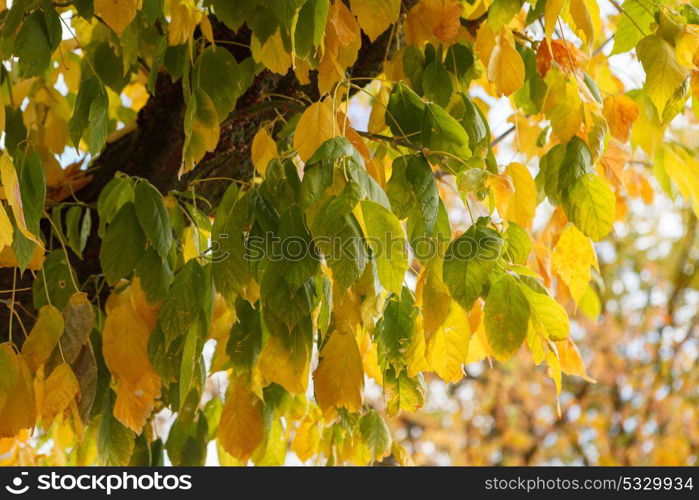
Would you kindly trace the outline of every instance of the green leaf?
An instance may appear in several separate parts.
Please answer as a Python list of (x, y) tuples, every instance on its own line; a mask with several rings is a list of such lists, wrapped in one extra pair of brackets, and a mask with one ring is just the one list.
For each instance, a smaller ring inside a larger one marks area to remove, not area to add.
[(20, 161), (21, 168), (18, 172), (24, 216), (26, 225), (30, 232), (36, 235), (41, 234), (40, 227), (40, 221), (44, 207), (46, 195), (46, 184), (44, 170), (42, 166), (41, 158), (34, 148), (24, 151), (23, 157)]
[[(84, 249), (91, 230), (91, 213), (89, 208), (83, 209), (78, 206), (71, 206), (66, 213), (66, 230), (68, 242), (71, 247), (78, 257), (82, 258), (82, 252)], [(79, 220), (82, 214), (82, 222)]]
[(589, 173), (578, 179), (564, 194), (563, 203), (564, 211), (569, 220), (579, 228), (581, 232), (595, 241), (599, 241), (609, 234), (612, 228), (615, 218), (616, 199), (611, 188), (595, 174)]
[(291, 292), (295, 292), (315, 274), (320, 266), (320, 255), (314, 244), (310, 233), (307, 228), (303, 214), (297, 205), (292, 205), (280, 216), (280, 229), (278, 234), (281, 245), (279, 254), (285, 262), (280, 271)]
[(422, 86), (425, 58), (420, 49), (413, 45), (408, 45), (403, 52), (403, 69), (405, 74), (408, 78), (412, 87), (416, 92), (421, 93), (423, 92)]
[(377, 412), (372, 409), (359, 419), (359, 432), (362, 440), (368, 447), (374, 460), (379, 460), (388, 454), (390, 450), (392, 442), (389, 430), (385, 422)]
[(99, 222), (98, 235), (104, 239), (106, 232), (106, 228), (119, 210), (125, 203), (134, 201), (135, 195), (131, 180), (124, 176), (117, 175), (102, 189), (97, 202), (97, 210), (99, 218)]
[(333, 164), (326, 162), (318, 162), (310, 165), (306, 164), (300, 190), (300, 202), (302, 207), (308, 208), (320, 198), (332, 184), (333, 178)]
[(101, 82), (119, 95), (127, 83), (124, 76), (124, 64), (121, 54), (117, 54), (111, 44), (105, 41), (94, 46), (89, 55), (92, 61), (92, 65)]
[(445, 163), (453, 173), (457, 173), (464, 168), (464, 161), (472, 156), (469, 146), (470, 138), (459, 122), (438, 105), (433, 103), (427, 103), (424, 108), (422, 128), (422, 140), (425, 147), (436, 152), (448, 153)]
[(425, 97), (443, 107), (448, 105), (453, 91), (453, 87), (449, 73), (440, 61), (434, 61), (425, 67), (422, 77), (422, 86)]
[(112, 221), (108, 228), (100, 249), (100, 263), (104, 274), (109, 284), (113, 285), (121, 279), (129, 276), (142, 256), (145, 249), (146, 239), (138, 221), (133, 203), (129, 203), (123, 205)]
[(104, 397), (103, 409), (97, 436), (97, 451), (100, 463), (106, 466), (124, 466), (128, 465), (134, 449), (135, 439), (134, 433), (119, 422), (113, 415), (113, 406), (115, 397), (111, 389), (108, 389)]
[(297, 56), (303, 59), (309, 59), (313, 56), (315, 48), (319, 47), (322, 41), (326, 25), (329, 8), (329, 0), (309, 0), (304, 3), (299, 12), (298, 19), (295, 32), (294, 32), (296, 52)]
[(379, 278), (385, 289), (396, 294), (400, 293), (408, 263), (407, 241), (403, 229), (395, 215), (381, 205), (369, 200), (362, 200), (361, 204), (364, 222), (367, 232), (367, 240), (372, 252), (372, 258), (376, 261)]
[(174, 274), (167, 259), (161, 258), (153, 248), (148, 248), (141, 259), (136, 266), (135, 273), (140, 279), (140, 285), (146, 296), (149, 303), (154, 304), (158, 303), (166, 297), (169, 287), (174, 278)]
[(252, 13), (257, 5), (256, 2), (232, 2), (229, 0), (207, 0), (207, 3), (213, 6), (216, 16), (232, 30), (237, 31), (238, 29)]
[(499, 31), (501, 27), (507, 25), (512, 19), (521, 9), (521, 0), (494, 0), (489, 9), (488, 10), (488, 24), (495, 33)]
[(364, 166), (364, 161), (360, 153), (354, 147), (348, 139), (344, 137), (334, 137), (323, 142), (308, 160), (305, 165), (314, 164), (320, 162), (328, 164), (332, 164), (337, 161), (345, 158), (360, 166)]
[(248, 262), (246, 258), (246, 250), (244, 241), (243, 228), (248, 219), (248, 206), (249, 196), (245, 196), (235, 201), (227, 211), (225, 205), (220, 205), (212, 231), (212, 270), (216, 290), (227, 299), (232, 301), (245, 285), (249, 278)]
[(211, 44), (198, 57), (193, 70), (192, 77), (193, 83), (210, 97), (218, 113), (219, 119), (224, 119), (233, 109), (239, 96), (246, 90), (249, 76), (244, 76), (247, 66), (239, 65), (233, 56), (229, 51)]
[(418, 378), (414, 379), (409, 377), (406, 370), (402, 370), (397, 377), (394, 368), (389, 368), (384, 373), (383, 385), (386, 404), (386, 412), (387, 416), (392, 417), (398, 415), (401, 410), (413, 412), (420, 408), (424, 405), (424, 393), (425, 389), (422, 380), (422, 375), (418, 373)]
[(75, 274), (67, 262), (65, 254), (61, 249), (57, 249), (50, 252), (46, 257), (41, 271), (36, 277), (33, 284), (32, 293), (34, 302), (34, 306), (38, 309), (44, 305), (48, 304), (47, 297), (50, 297), (50, 303), (61, 310), (67, 304), (70, 297), (73, 293), (77, 292), (73, 284), (73, 280), (77, 281)]
[(532, 243), (527, 231), (515, 223), (513, 222), (509, 222), (508, 227), (505, 233), (505, 240), (507, 243), (506, 254), (514, 264), (525, 264), (532, 249)]
[(451, 45), (447, 51), (445, 59), (445, 66), (448, 71), (453, 73), (462, 83), (467, 84), (474, 71), (469, 71), (473, 68), (474, 60), (473, 51), (465, 45), (458, 43)]
[(166, 258), (170, 250), (172, 243), (172, 230), (169, 216), (164, 204), (163, 199), (159, 192), (147, 181), (142, 180), (136, 183), (135, 192), (135, 205), (137, 217), (143, 231), (150, 242), (157, 252), (162, 258)]
[(405, 353), (412, 339), (415, 319), (418, 315), (418, 311), (414, 304), (412, 294), (408, 288), (404, 287), (399, 295), (391, 294), (386, 301), (382, 316), (376, 324), (375, 335), (375, 341), (378, 347), (378, 357), (380, 365), (387, 370), (391, 365), (398, 373), (405, 365)]
[(363, 232), (352, 211), (361, 198), (361, 188), (356, 182), (348, 182), (340, 195), (329, 197), (320, 208), (312, 223), (312, 234), (317, 240), (317, 244), (333, 272), (333, 277), (335, 281), (342, 289), (346, 289), (361, 276), (369, 259), (368, 250), (364, 242)]
[(199, 323), (196, 320), (187, 330), (185, 338), (181, 364), (180, 367), (179, 390), (179, 410), (181, 414), (192, 385), (197, 354), (198, 332)]
[(394, 136), (404, 137), (414, 144), (421, 144), (421, 137), (423, 118), (425, 110), (425, 104), (419, 96), (414, 92), (403, 82), (399, 82), (394, 88), (390, 96), (386, 112), (386, 122)]
[(192, 421), (180, 418), (175, 421), (169, 433), (166, 448), (169, 457), (173, 465), (178, 466), (200, 466), (204, 465), (206, 458), (206, 453), (207, 437), (209, 433), (207, 419), (203, 413), (197, 411), (197, 418)]
[(84, 138), (88, 145), (89, 151), (94, 154), (100, 151), (106, 140), (109, 126), (108, 115), (108, 98), (105, 90), (97, 77), (93, 76), (82, 81), (76, 100), (74, 111), (69, 123), (70, 136), (74, 146), (78, 148), (81, 138)]
[(170, 345), (174, 340), (184, 335), (189, 328), (194, 324), (210, 293), (204, 270), (195, 259), (191, 259), (178, 271), (158, 315), (158, 324), (163, 333), (166, 346)]
[(500, 359), (506, 359), (513, 355), (520, 347), (526, 336), (530, 314), (530, 307), (526, 297), (514, 278), (508, 274), (504, 274), (492, 285), (486, 299), (484, 310), (484, 325), (488, 342), (494, 353)]
[(241, 298), (237, 298), (235, 304), (236, 314), (237, 320), (232, 327), (230, 336), (226, 347), (226, 351), (230, 358), (235, 372), (240, 373), (251, 371), (260, 353), (262, 344), (262, 331), (259, 312), (248, 302)]
[(489, 272), (501, 254), (503, 241), (499, 234), (494, 230), (477, 223), (469, 228), (463, 235), (453, 240), (447, 249), (444, 260), (443, 269), (443, 279), (453, 299), (467, 311), (471, 309), (475, 300), (481, 295), (488, 280)]
[(614, 45), (611, 55), (627, 52), (633, 49), (641, 39), (652, 32), (651, 26), (655, 23), (655, 14), (658, 10), (657, 4), (651, 0), (626, 0), (620, 5), (624, 12), (619, 18), (614, 35)]
[(439, 194), (436, 181), (432, 169), (424, 156), (414, 155), (407, 157), (405, 175), (407, 180), (411, 185), (424, 226), (425, 234), (431, 234), (437, 217), (439, 206)]
[(26, 17), (16, 37), (14, 44), (14, 54), (19, 58), (18, 63), (21, 75), (25, 78), (41, 75), (49, 66), (53, 49), (46, 20), (40, 11), (36, 10)]

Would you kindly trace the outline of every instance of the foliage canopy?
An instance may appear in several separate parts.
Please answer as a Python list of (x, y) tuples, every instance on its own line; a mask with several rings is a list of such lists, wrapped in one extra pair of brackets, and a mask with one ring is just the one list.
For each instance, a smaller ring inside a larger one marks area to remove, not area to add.
[[(699, 167), (693, 142), (677, 126), (695, 121), (699, 94), (699, 7), (682, 0), (603, 2), (587, 0), (73, 0), (0, 1), (0, 129), (4, 134), (0, 162), (0, 257), (3, 311), (0, 341), (0, 461), (8, 463), (158, 465), (166, 455), (173, 465), (203, 465), (208, 443), (215, 439), (220, 463), (282, 464), (290, 450), (302, 461), (330, 463), (412, 462), (396, 431), (402, 418), (423, 408), (434, 379), (457, 385), (472, 366), (494, 371), (524, 363), (532, 379), (541, 371), (554, 381), (543, 389), (554, 409), (568, 376), (580, 386), (592, 384), (570, 326), (591, 323), (604, 311), (606, 292), (595, 243), (623, 239), (614, 228), (632, 216), (633, 206), (677, 195), (699, 214)], [(611, 54), (637, 67), (642, 83), (632, 86), (610, 61)], [(50, 438), (55, 444), (48, 455), (36, 451)]]

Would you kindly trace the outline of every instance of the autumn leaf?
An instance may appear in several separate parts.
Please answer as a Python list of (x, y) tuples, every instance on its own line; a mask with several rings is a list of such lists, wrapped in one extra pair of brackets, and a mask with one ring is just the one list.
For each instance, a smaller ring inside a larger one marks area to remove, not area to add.
[(609, 126), (612, 136), (624, 142), (628, 141), (633, 122), (637, 120), (639, 116), (639, 109), (635, 102), (627, 96), (622, 94), (617, 96), (609, 96), (604, 100), (603, 114)]
[(313, 374), (316, 399), (324, 414), (332, 413), (335, 408), (345, 408), (349, 411), (356, 412), (361, 408), (364, 383), (362, 364), (356, 340), (352, 334), (338, 331), (331, 333), (328, 341), (321, 351), (318, 366)]
[(35, 372), (49, 357), (58, 343), (60, 338), (64, 331), (64, 320), (60, 311), (52, 305), (46, 305), (40, 309), (38, 318), (29, 335), (22, 346), (22, 353), (30, 369)]
[(591, 278), (591, 268), (599, 269), (597, 258), (590, 240), (573, 225), (569, 225), (560, 237), (555, 247), (551, 262), (553, 270), (557, 273), (570, 290), (573, 299), (578, 302), (584, 293)]
[(495, 43), (490, 56), (487, 68), (488, 70), (488, 77), (495, 85), (500, 94), (510, 95), (520, 88), (524, 82), (525, 72), (524, 64), (520, 54), (516, 51), (513, 35), (507, 28), (503, 27), (495, 38)]
[(99, 15), (110, 28), (112, 28), (120, 37), (124, 31), (135, 18), (137, 13), (141, 8), (141, 0), (95, 0), (94, 5), (95, 14)]
[(537, 203), (537, 195), (535, 183), (527, 167), (519, 163), (512, 163), (506, 167), (505, 172), (512, 180), (514, 187), (514, 193), (508, 201), (508, 208), (505, 213), (508, 220), (512, 221), (524, 228), (530, 228), (535, 214)]
[(253, 139), (251, 150), (251, 154), (253, 163), (258, 172), (262, 175), (264, 175), (268, 163), (278, 155), (276, 144), (269, 134), (266, 128), (260, 128)]
[(67, 409), (73, 399), (79, 393), (79, 383), (69, 364), (63, 363), (57, 366), (46, 380), (43, 387), (43, 397), (41, 401), (40, 408), (41, 417), (45, 428), (49, 428), (55, 417)]
[(325, 141), (339, 135), (339, 130), (334, 119), (334, 114), (331, 105), (328, 101), (320, 101), (313, 104), (305, 110), (298, 122), (293, 141), (294, 146), (302, 161), (306, 162)]
[(452, 302), (448, 314), (440, 327), (430, 335), (427, 341), (425, 353), (426, 359), (432, 369), (446, 382), (458, 382), (463, 376), (462, 365), (466, 362), (470, 337), (470, 331), (463, 312), (456, 303)]
[(239, 379), (232, 382), (227, 392), (226, 401), (220, 420), (218, 428), (218, 438), (227, 453), (242, 461), (246, 461), (262, 441), (264, 429), (262, 410), (262, 403), (257, 396), (253, 394), (244, 380)]
[(400, 0), (381, 0), (377, 1), (365, 0), (351, 0), (350, 5), (352, 13), (357, 17), (359, 24), (368, 37), (373, 41), (393, 23), (398, 19), (401, 4)]

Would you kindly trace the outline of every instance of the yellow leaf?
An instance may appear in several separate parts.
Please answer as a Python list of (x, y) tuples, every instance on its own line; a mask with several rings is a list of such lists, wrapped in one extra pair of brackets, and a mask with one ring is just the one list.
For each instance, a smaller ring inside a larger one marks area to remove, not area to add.
[(13, 241), (13, 228), (8, 216), (3, 205), (0, 204), (0, 250), (2, 250), (5, 246), (10, 247)]
[(94, 0), (94, 12), (113, 30), (120, 36), (126, 28), (134, 19), (138, 10), (141, 8), (141, 0)]
[(632, 99), (625, 95), (621, 94), (616, 96), (609, 96), (604, 100), (603, 115), (607, 122), (612, 136), (624, 142), (628, 141), (633, 122), (639, 118), (639, 110), (637, 105)]
[(321, 94), (328, 93), (336, 83), (344, 79), (346, 68), (353, 64), (356, 60), (361, 43), (361, 37), (360, 28), (354, 17), (342, 1), (335, 1), (329, 10), (323, 43), (323, 54), (318, 66), (318, 86)]
[(291, 444), (291, 450), (296, 453), (300, 460), (304, 462), (309, 460), (318, 453), (321, 437), (318, 423), (320, 416), (318, 409), (314, 407), (315, 412), (311, 412), (303, 418), (298, 427), (294, 438)]
[(562, 306), (546, 293), (540, 293), (533, 290), (528, 286), (522, 285), (520, 288), (526, 297), (530, 307), (530, 321), (531, 325), (542, 338), (547, 340), (560, 341), (566, 339), (569, 334), (569, 319), (565, 310)]
[(374, 98), (374, 103), (371, 109), (368, 125), (368, 131), (374, 133), (380, 133), (385, 130), (387, 126), (385, 121), (385, 117), (391, 90), (388, 86), (383, 85)]
[(550, 349), (547, 349), (545, 356), (546, 361), (549, 368), (549, 376), (554, 380), (556, 388), (557, 394), (560, 395), (562, 386), (562, 377), (560, 360), (559, 359), (554, 351)]
[(279, 335), (271, 335), (267, 341), (260, 355), (259, 368), (261, 375), (268, 380), (277, 383), (293, 394), (304, 394), (307, 388), (312, 345), (310, 339), (305, 339), (303, 335), (295, 332), (283, 338)]
[(298, 154), (302, 161), (306, 162), (325, 141), (339, 135), (339, 129), (334, 120), (334, 114), (331, 106), (328, 101), (319, 102), (313, 104), (305, 110), (298, 122), (294, 135), (293, 144)]
[(577, 303), (584, 293), (591, 278), (591, 267), (598, 269), (597, 260), (591, 240), (579, 231), (574, 225), (570, 224), (564, 231), (557, 243), (551, 260), (552, 268), (569, 288), (573, 299)]
[(213, 28), (211, 22), (208, 17), (204, 15), (201, 20), (199, 24), (202, 33), (208, 42), (213, 44), (214, 42)]
[(594, 383), (595, 381), (588, 376), (585, 367), (584, 362), (577, 347), (571, 338), (565, 340), (560, 342), (556, 342), (561, 369), (565, 374), (579, 376), (589, 382)]
[(568, 142), (579, 130), (582, 123), (583, 111), (583, 104), (578, 90), (574, 83), (559, 69), (553, 68), (546, 73), (546, 81), (549, 87), (543, 105), (543, 109), (547, 118), (550, 122), (554, 133), (561, 142)]
[(449, 314), (451, 302), (451, 296), (442, 278), (443, 266), (443, 259), (435, 259), (428, 263), (423, 274), (423, 279), (419, 284), (419, 295), (424, 313), (424, 334), (428, 337), (434, 333), (443, 323)]
[(33, 372), (36, 372), (39, 367), (44, 364), (55, 348), (64, 330), (64, 318), (60, 311), (52, 305), (45, 305), (40, 309), (38, 318), (22, 347), (22, 353), (26, 360), (28, 365)]
[(146, 323), (129, 303), (124, 303), (113, 308), (107, 314), (103, 330), (103, 353), (106, 364), (109, 370), (115, 377), (126, 380), (135, 384), (153, 369), (147, 351), (147, 345), (150, 332)]
[(120, 379), (117, 384), (116, 389), (116, 399), (113, 410), (115, 418), (128, 428), (137, 434), (140, 434), (147, 420), (152, 413), (155, 405), (155, 399), (160, 396), (160, 390), (161, 382), (159, 377), (155, 372), (151, 371), (146, 373), (139, 381), (132, 383), (125, 379)]
[(678, 61), (672, 46), (658, 35), (652, 35), (644, 38), (638, 43), (636, 50), (638, 58), (641, 62), (646, 74), (644, 85), (644, 91), (652, 101), (661, 117), (668, 103), (689, 75), (689, 70), (681, 65)]
[(426, 358), (432, 370), (438, 374), (444, 381), (449, 383), (459, 381), (463, 376), (462, 365), (467, 361), (469, 343), (471, 334), (468, 322), (464, 312), (456, 303), (452, 301), (449, 313), (441, 327), (427, 339), (426, 352)]
[(516, 49), (513, 34), (507, 27), (502, 27), (495, 39), (495, 44), (490, 55), (488, 66), (488, 79), (494, 83), (499, 93), (509, 96), (517, 90), (523, 85), (525, 73), (524, 63), (519, 53)]
[(409, 10), (404, 24), (406, 41), (410, 45), (422, 46), (427, 41), (449, 44), (457, 43), (460, 32), (460, 22), (464, 6), (456, 0), (421, 0)]
[(426, 344), (426, 336), (423, 327), (423, 316), (419, 315), (416, 319), (411, 340), (411, 344), (407, 347), (405, 354), (408, 376), (413, 378), (419, 373), (425, 371), (429, 371), (430, 367), (425, 356)]
[(493, 50), (495, 46), (495, 35), (488, 23), (482, 23), (477, 33), (475, 43), (475, 47), (481, 61), (486, 68), (487, 68)]
[(68, 408), (70, 404), (79, 392), (79, 383), (73, 371), (68, 363), (61, 363), (56, 367), (48, 378), (44, 383), (43, 396), (41, 403), (41, 417), (45, 428), (49, 428), (55, 417)]
[(251, 147), (251, 155), (253, 164), (257, 170), (263, 176), (270, 161), (278, 156), (278, 152), (276, 144), (265, 127), (259, 129), (254, 138)]
[[(13, 437), (17, 435), (24, 429), (33, 429), (36, 422), (36, 406), (33, 381), (28, 367), (22, 355), (16, 354), (10, 343), (0, 344), (0, 355), (9, 360), (11, 365), (17, 369), (12, 386), (8, 388), (5, 394), (5, 400), (13, 403), (0, 405), (0, 438)], [(7, 376), (3, 372), (3, 377)]]
[[(508, 211), (509, 202), (511, 197), (514, 193), (514, 186), (508, 175), (497, 175), (493, 174), (488, 177), (484, 183), (485, 187), (489, 189), (492, 195), (492, 200), (500, 215), (503, 219), (505, 217)], [(492, 210), (492, 203), (491, 205), (491, 212)]]
[(350, 0), (351, 12), (356, 16), (362, 29), (367, 35), (372, 42), (393, 23), (397, 21), (400, 13), (401, 0)]
[(567, 0), (546, 0), (544, 11), (544, 19), (545, 33), (547, 41), (551, 44), (551, 38), (556, 28), (556, 24), (559, 16), (562, 12)]
[(7, 152), (4, 150), (0, 158), (0, 179), (4, 192), (5, 197), (12, 210), (15, 222), (18, 228), (23, 235), (30, 240), (38, 244), (39, 247), (43, 249), (43, 245), (40, 240), (29, 231), (26, 225), (21, 195), (20, 187), (16, 172), (12, 160)]
[(280, 29), (278, 28), (275, 33), (267, 38), (262, 45), (254, 34), (251, 41), (251, 49), (253, 57), (256, 61), (261, 63), (273, 72), (283, 75), (285, 75), (292, 63), (292, 56), (284, 47)]
[[(0, 251), (0, 268), (9, 267), (18, 267), (19, 265), (13, 250), (11, 247), (7, 246)], [(36, 271), (41, 270), (45, 259), (43, 247), (36, 246), (33, 251), (31, 258), (27, 267), (29, 270)]]
[(231, 381), (227, 394), (225, 404), (221, 416), (218, 429), (218, 438), (221, 445), (226, 452), (238, 460), (247, 461), (253, 452), (263, 440), (264, 434), (264, 425), (262, 411), (262, 401), (251, 391), (248, 381), (240, 378)]
[(507, 219), (514, 222), (525, 229), (530, 229), (535, 214), (537, 203), (537, 192), (535, 183), (528, 168), (520, 163), (511, 163), (505, 170), (505, 174), (511, 178), (514, 185), (514, 193), (509, 201), (508, 208), (506, 214)]
[(676, 185), (681, 195), (690, 203), (695, 214), (699, 216), (699, 163), (693, 154), (688, 154), (684, 148), (668, 146), (663, 149), (656, 157), (656, 159)]
[(494, 357), (494, 354), (488, 343), (486, 335), (483, 321), (480, 321), (469, 342), (467, 359), (466, 360), (466, 364), (479, 362), (482, 361), (488, 357)]
[[(570, 0), (569, 12), (575, 28), (578, 35), (587, 45), (591, 45), (594, 40), (595, 28), (593, 20), (599, 17), (599, 8), (596, 1), (587, 3), (585, 0)], [(595, 11), (590, 12), (590, 8)]]
[(334, 331), (321, 351), (319, 364), (313, 375), (316, 401), (325, 414), (331, 413), (336, 408), (344, 407), (351, 412), (358, 412), (361, 408), (364, 383), (364, 377), (361, 358), (357, 343), (353, 334), (339, 331)]
[(194, 30), (199, 23), (203, 15), (197, 8), (193, 0), (171, 0), (170, 5), (170, 12), (171, 20), (168, 29), (168, 44), (172, 46), (184, 44), (192, 38)]

